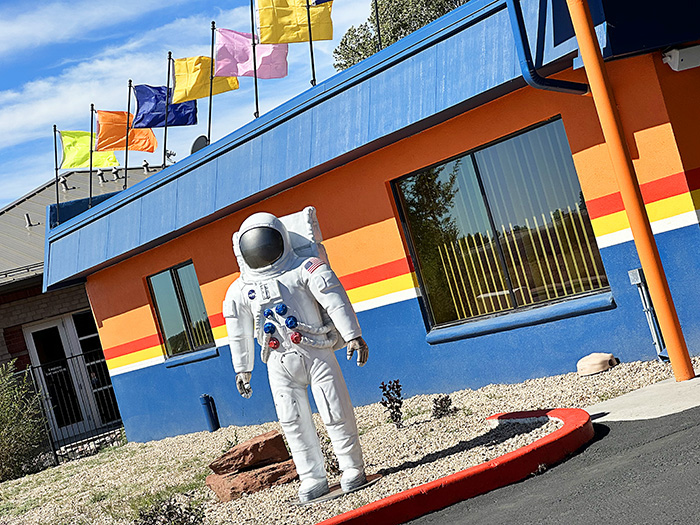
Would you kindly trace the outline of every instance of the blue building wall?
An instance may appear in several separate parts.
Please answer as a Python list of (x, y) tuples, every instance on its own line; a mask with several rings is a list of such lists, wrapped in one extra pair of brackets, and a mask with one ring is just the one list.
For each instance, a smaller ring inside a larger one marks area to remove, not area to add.
[[(520, 382), (526, 379), (576, 371), (577, 360), (592, 352), (611, 352), (623, 362), (654, 359), (656, 355), (636, 287), (630, 284), (627, 272), (640, 266), (633, 242), (603, 248), (601, 252), (616, 308), (433, 346), (426, 343), (426, 330), (418, 299), (413, 299), (358, 313), (364, 336), (370, 347), (370, 358), (364, 368), (345, 360), (344, 352), (336, 352), (355, 406), (376, 402), (381, 399), (380, 382), (399, 378), (405, 396), (434, 393), (446, 393), (465, 388), (478, 388), (487, 384)], [(129, 441), (145, 441), (206, 429), (206, 419), (198, 397), (205, 392), (214, 397), (222, 425), (243, 425), (270, 421), (276, 418), (265, 365), (259, 361), (258, 350), (252, 381), (253, 397), (247, 401), (236, 392), (229, 348), (221, 347), (218, 357), (169, 368), (162, 364), (115, 376), (113, 382)], [(700, 262), (687, 247), (700, 245), (700, 227), (695, 225), (655, 235), (691, 354), (700, 355), (700, 319), (696, 313), (700, 295)], [(531, 408), (527, 399), (522, 399), (522, 406)]]

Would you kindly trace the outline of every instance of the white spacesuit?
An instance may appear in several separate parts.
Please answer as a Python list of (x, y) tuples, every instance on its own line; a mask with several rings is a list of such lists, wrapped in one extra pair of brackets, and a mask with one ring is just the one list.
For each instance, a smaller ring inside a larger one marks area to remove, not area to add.
[[(309, 384), (342, 471), (341, 486), (345, 492), (363, 485), (366, 480), (356, 421), (346, 385), (334, 352), (347, 344), (347, 359), (357, 350), (359, 367), (365, 364), (368, 354), (355, 313), (339, 280), (329, 266), (322, 246), (314, 236), (320, 237), (314, 209), (308, 206), (303, 212), (282, 218), (290, 223), (301, 221), (311, 234), (292, 232), (294, 243), (282, 220), (268, 213), (257, 213), (247, 218), (233, 237), (234, 249), (242, 274), (228, 289), (223, 306), (238, 391), (246, 398), (251, 396), (250, 379), (254, 364), (254, 336), (261, 347), (261, 360), (267, 363), (269, 380), (278, 417), (290, 448), (301, 483), (299, 498), (303, 503), (321, 496), (329, 490), (319, 441), (312, 418), (307, 392)], [(319, 256), (305, 257), (298, 255), (300, 239), (306, 244), (305, 249)]]

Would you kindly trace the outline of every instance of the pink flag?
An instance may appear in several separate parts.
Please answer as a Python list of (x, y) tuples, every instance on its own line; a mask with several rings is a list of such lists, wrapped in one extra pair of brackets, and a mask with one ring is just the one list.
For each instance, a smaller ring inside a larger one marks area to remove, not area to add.
[[(215, 76), (233, 77), (254, 76), (253, 65), (252, 35), (227, 29), (216, 29), (218, 35), (216, 41), (215, 70)], [(288, 44), (256, 44), (255, 48), (257, 67), (257, 77), (263, 79), (282, 78), (286, 76), (288, 71), (287, 62)]]

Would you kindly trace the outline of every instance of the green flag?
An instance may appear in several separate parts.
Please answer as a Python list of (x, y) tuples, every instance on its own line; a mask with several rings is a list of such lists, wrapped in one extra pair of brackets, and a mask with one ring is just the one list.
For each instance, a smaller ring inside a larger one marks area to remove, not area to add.
[[(60, 166), (61, 169), (80, 168), (85, 168), (90, 166), (90, 155), (91, 133), (84, 131), (60, 131), (63, 153), (63, 159)], [(93, 154), (92, 166), (96, 168), (118, 166), (119, 164), (113, 152), (94, 152), (94, 134), (92, 134)]]

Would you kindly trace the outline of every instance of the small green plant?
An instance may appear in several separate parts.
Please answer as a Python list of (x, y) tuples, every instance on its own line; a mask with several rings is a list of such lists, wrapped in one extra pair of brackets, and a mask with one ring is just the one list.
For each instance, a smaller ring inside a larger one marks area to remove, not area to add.
[(435, 420), (452, 414), (458, 410), (452, 406), (452, 400), (448, 394), (443, 395), (439, 395), (432, 400), (433, 403), (432, 416)]
[(238, 444), (239, 440), (238, 439), (237, 432), (234, 428), (234, 434), (232, 440), (231, 438), (227, 439), (222, 449), (222, 454), (226, 453)]
[(29, 373), (16, 372), (15, 359), (0, 366), (0, 482), (19, 477), (25, 474), (38, 470), (42, 467), (41, 454), (45, 451), (47, 444), (44, 418), (41, 407), (41, 397), (35, 390)]
[(134, 522), (134, 525), (199, 525), (203, 523), (204, 517), (204, 513), (202, 509), (194, 505), (190, 502), (184, 503), (178, 503), (173, 495), (168, 498), (157, 502), (145, 509), (139, 510), (138, 517)]
[(403, 402), (402, 387), (398, 379), (396, 379), (387, 383), (381, 382), (380, 387), (383, 394), (380, 402), (388, 411), (390, 419), (396, 426), (396, 428), (402, 428), (402, 408)]

